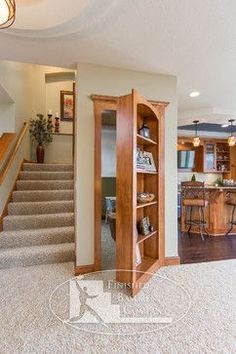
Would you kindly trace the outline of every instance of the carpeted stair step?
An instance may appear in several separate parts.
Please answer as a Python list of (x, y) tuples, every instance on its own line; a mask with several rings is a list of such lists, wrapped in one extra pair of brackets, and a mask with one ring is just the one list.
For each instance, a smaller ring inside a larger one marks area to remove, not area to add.
[(61, 171), (73, 171), (73, 165), (69, 164), (44, 164), (28, 163), (24, 163), (23, 166), (23, 171)]
[(49, 201), (45, 202), (17, 202), (9, 203), (8, 206), (8, 215), (30, 215), (49, 214), (64, 213), (73, 212), (73, 201)]
[(73, 180), (73, 172), (61, 171), (54, 172), (54, 171), (23, 171), (19, 173), (19, 180)]
[(0, 233), (0, 253), (2, 248), (9, 248), (28, 247), (40, 245), (56, 244), (74, 242), (74, 229), (73, 225), (68, 227), (50, 228), (41, 229), (14, 231), (4, 231)]
[(38, 180), (32, 181), (22, 180), (18, 180), (16, 184), (17, 186), (17, 190), (61, 190), (70, 189), (70, 190), (74, 188), (74, 184), (73, 180), (68, 180), (64, 181), (64, 180), (44, 181), (36, 181)]
[(74, 213), (60, 213), (56, 214), (50, 214), (36, 215), (6, 216), (3, 220), (3, 231), (19, 230), (34, 229), (47, 228), (60, 227), (69, 226), (73, 226), (74, 222)]
[(0, 269), (29, 266), (41, 264), (47, 264), (68, 262), (74, 260), (74, 243), (62, 243), (64, 244), (59, 244), (35, 246), (29, 247), (15, 248), (5, 249), (0, 251)]
[(14, 191), (13, 194), (12, 198), (13, 202), (17, 202), (46, 201), (52, 201), (73, 200), (74, 192), (73, 190), (39, 190), (41, 191), (36, 190), (24, 191), (26, 190), (22, 191)]

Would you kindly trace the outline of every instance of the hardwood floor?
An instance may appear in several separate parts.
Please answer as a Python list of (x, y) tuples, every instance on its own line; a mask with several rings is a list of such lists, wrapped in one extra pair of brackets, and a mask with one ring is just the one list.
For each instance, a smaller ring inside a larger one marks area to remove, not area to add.
[(178, 245), (181, 264), (190, 263), (194, 263), (212, 261), (230, 259), (236, 258), (236, 235), (232, 236), (228, 238), (224, 236), (214, 237), (206, 237), (204, 242), (202, 241), (200, 235), (193, 234), (189, 237), (187, 233), (182, 235), (179, 230), (179, 240)]

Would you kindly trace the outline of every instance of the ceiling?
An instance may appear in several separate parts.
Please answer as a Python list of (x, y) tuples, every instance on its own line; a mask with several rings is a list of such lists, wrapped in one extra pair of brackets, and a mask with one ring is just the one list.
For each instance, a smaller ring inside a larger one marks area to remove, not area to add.
[[(200, 123), (199, 125), (198, 123), (198, 131), (201, 132), (212, 132), (225, 133), (229, 134), (231, 132), (231, 128), (230, 126), (226, 127), (222, 127), (221, 124), (204, 123)], [(179, 130), (194, 131), (195, 133), (195, 125), (192, 124), (190, 125), (179, 126), (178, 129)], [(233, 126), (233, 131), (235, 131), (235, 126)]]
[[(230, 117), (236, 117), (236, 0), (230, 0), (85, 0), (16, 0), (18, 7), (17, 20), (13, 29), (0, 32), (0, 59), (14, 60), (73, 68), (77, 62), (87, 62), (151, 72), (155, 72), (174, 75), (178, 76), (178, 88), (179, 118), (182, 123), (187, 123), (196, 117), (203, 121), (212, 121), (223, 122)], [(196, 90), (202, 93), (198, 98), (189, 98), (189, 93)]]

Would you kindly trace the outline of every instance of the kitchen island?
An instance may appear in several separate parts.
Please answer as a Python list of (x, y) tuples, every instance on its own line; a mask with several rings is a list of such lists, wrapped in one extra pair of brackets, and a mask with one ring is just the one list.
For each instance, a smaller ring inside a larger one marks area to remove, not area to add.
[[(205, 208), (205, 219), (207, 223), (206, 228), (210, 236), (220, 236), (225, 235), (229, 228), (229, 223), (231, 219), (232, 211), (232, 206), (228, 205), (226, 201), (232, 200), (236, 202), (236, 186), (226, 186), (222, 187), (216, 186), (205, 186), (206, 199), (208, 202)], [(183, 232), (187, 230), (185, 226), (185, 219), (186, 215), (185, 208), (182, 204), (181, 213), (181, 231)], [(199, 217), (198, 211), (193, 208), (193, 219), (198, 219)], [(192, 227), (191, 232), (199, 233), (199, 227)], [(231, 233), (236, 235), (236, 227), (234, 227)], [(236, 219), (236, 211), (235, 213), (235, 221)]]

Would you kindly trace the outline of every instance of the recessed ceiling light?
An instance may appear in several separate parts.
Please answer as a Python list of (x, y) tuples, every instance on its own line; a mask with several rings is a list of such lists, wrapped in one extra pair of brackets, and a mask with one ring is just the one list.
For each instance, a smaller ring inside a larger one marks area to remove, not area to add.
[(221, 127), (224, 128), (228, 127), (230, 125), (228, 124), (222, 124)]
[(195, 91), (192, 92), (188, 95), (193, 98), (197, 97), (201, 94), (199, 93), (201, 92)]

